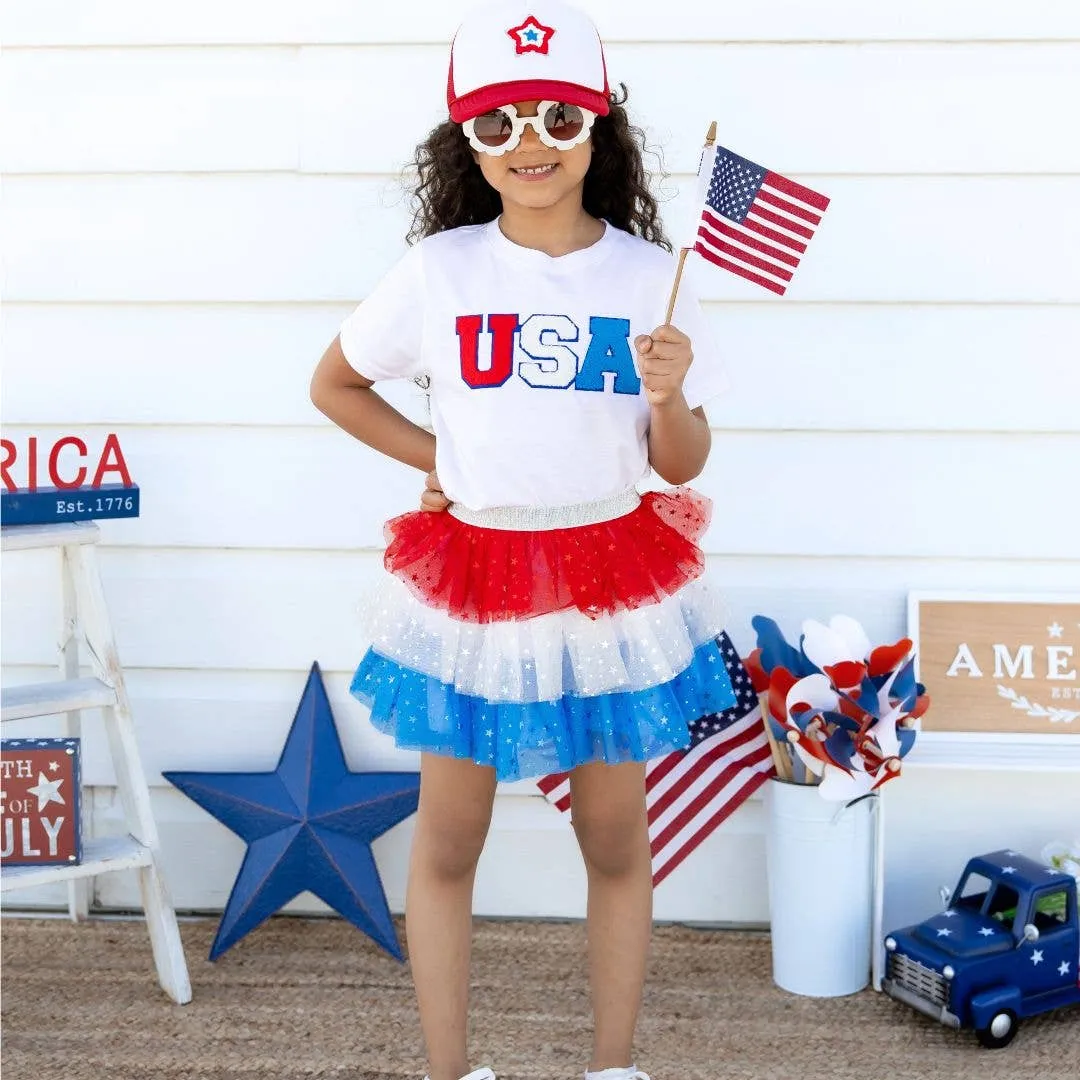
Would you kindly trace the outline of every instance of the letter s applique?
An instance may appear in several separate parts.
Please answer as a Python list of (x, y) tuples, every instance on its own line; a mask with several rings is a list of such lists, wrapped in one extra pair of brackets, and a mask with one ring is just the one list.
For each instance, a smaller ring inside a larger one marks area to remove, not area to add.
[(521, 350), (532, 359), (520, 361), (517, 372), (527, 384), (534, 387), (566, 389), (574, 383), (578, 373), (578, 355), (565, 343), (579, 341), (580, 333), (578, 327), (567, 315), (533, 314), (520, 326), (519, 341)]

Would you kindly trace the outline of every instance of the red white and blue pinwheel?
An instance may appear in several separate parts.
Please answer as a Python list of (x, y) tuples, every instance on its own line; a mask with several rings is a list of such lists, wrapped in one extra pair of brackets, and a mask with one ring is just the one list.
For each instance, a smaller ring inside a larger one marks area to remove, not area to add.
[(901, 773), (901, 760), (914, 745), (918, 720), (930, 705), (924, 687), (915, 680), (913, 643), (905, 638), (894, 644), (873, 647), (859, 622), (844, 615), (834, 616), (827, 625), (813, 620), (804, 621), (798, 649), (787, 642), (775, 621), (759, 614), (751, 621), (757, 635), (757, 647), (745, 662), (759, 693), (767, 694), (768, 722), (776, 740), (787, 745), (809, 775), (817, 779), (821, 796), (827, 800), (847, 802), (875, 791)]

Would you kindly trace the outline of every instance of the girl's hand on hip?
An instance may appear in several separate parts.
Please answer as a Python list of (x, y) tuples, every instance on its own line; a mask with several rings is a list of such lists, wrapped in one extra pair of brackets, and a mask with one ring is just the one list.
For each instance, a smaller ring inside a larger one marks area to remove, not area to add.
[(436, 472), (433, 470), (427, 474), (425, 482), (425, 489), (421, 496), (420, 505), (421, 510), (433, 512), (443, 511), (450, 505), (450, 501), (442, 491), (440, 482)]
[(650, 406), (664, 406), (681, 398), (683, 382), (693, 360), (693, 354), (690, 339), (671, 324), (664, 324), (653, 331), (651, 335), (639, 335), (635, 340), (638, 365)]

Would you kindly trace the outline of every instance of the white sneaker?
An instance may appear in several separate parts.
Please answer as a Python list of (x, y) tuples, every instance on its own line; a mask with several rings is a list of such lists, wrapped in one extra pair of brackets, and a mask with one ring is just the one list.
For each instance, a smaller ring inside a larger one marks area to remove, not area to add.
[[(469, 1073), (467, 1076), (461, 1078), (461, 1080), (496, 1080), (496, 1076), (490, 1068), (485, 1067)], [(425, 1080), (430, 1080), (430, 1077), (425, 1077)]]
[(612, 1068), (596, 1072), (585, 1072), (586, 1080), (650, 1080), (647, 1074), (632, 1065), (627, 1068)]

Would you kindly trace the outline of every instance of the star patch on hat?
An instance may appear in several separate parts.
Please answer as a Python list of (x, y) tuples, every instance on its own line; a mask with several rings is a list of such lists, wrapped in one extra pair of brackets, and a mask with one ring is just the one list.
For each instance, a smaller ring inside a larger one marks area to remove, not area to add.
[(548, 45), (551, 38), (555, 33), (555, 29), (541, 24), (533, 15), (529, 15), (525, 21), (519, 25), (511, 28), (506, 32), (515, 41), (517, 54), (523, 54), (529, 52), (548, 53)]

